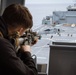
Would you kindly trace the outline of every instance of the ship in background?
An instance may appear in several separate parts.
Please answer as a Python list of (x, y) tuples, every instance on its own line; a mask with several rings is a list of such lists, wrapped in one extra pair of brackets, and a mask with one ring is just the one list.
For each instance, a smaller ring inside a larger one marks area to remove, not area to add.
[(76, 24), (76, 4), (72, 5), (70, 5), (67, 7), (67, 11), (53, 11), (53, 15), (51, 16), (46, 16), (46, 18), (43, 18), (42, 23), (42, 25), (54, 25), (52, 26), (59, 24), (64, 24), (62, 23), (69, 24)]

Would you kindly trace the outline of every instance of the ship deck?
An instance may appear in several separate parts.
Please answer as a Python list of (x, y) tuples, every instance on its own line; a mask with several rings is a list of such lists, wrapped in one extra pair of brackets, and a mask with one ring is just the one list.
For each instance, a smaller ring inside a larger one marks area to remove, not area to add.
[[(45, 27), (41, 28), (41, 31), (45, 31), (44, 30), (49, 28), (52, 29), (60, 29), (60, 32), (55, 31), (57, 32), (49, 32), (49, 30), (47, 34), (46, 32), (43, 34), (41, 34), (42, 38), (36, 43), (38, 44), (35, 44), (35, 45), (31, 47), (32, 51), (32, 54), (35, 54), (37, 57), (37, 64), (47, 64), (47, 71), (45, 72), (48, 72), (48, 67), (49, 57), (49, 53), (50, 47), (49, 47), (52, 43), (53, 42), (57, 42), (55, 41), (60, 42), (71, 42), (76, 43), (76, 27), (67, 26), (66, 28), (66, 26), (62, 26), (60, 25), (59, 27), (59, 25), (55, 27), (43, 26)], [(39, 29), (38, 31), (40, 31)]]

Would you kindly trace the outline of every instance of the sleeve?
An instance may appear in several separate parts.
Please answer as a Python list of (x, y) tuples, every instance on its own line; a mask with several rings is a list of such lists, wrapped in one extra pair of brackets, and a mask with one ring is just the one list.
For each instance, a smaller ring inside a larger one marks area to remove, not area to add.
[[(2, 59), (1, 63), (2, 61), (5, 65), (6, 66), (7, 65), (9, 69), (10, 67), (11, 72), (12, 72), (16, 75), (37, 75), (37, 68), (36, 70), (35, 64), (31, 56), (31, 53), (28, 52), (22, 53), (21, 59), (17, 56), (15, 51), (12, 45), (13, 44), (8, 43), (10, 42), (5, 41), (1, 41), (0, 44), (0, 50), (1, 48), (0, 53), (0, 58)], [(3, 46), (4, 44), (4, 48)]]

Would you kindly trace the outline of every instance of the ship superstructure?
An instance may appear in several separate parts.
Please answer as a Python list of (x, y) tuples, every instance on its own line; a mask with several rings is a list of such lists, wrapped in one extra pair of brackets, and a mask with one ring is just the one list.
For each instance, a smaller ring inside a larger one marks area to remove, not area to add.
[(76, 24), (76, 5), (75, 3), (72, 7), (71, 5), (67, 7), (67, 11), (54, 11), (53, 14), (52, 19), (52, 23), (56, 25), (57, 24), (67, 23), (68, 24)]

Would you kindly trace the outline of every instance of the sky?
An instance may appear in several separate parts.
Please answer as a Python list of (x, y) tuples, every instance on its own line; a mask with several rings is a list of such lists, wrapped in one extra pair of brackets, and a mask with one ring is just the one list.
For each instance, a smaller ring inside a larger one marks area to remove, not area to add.
[(49, 3), (71, 3), (76, 2), (76, 0), (26, 0), (27, 5), (28, 4), (32, 3), (30, 4), (41, 4), (44, 3), (42, 4)]

